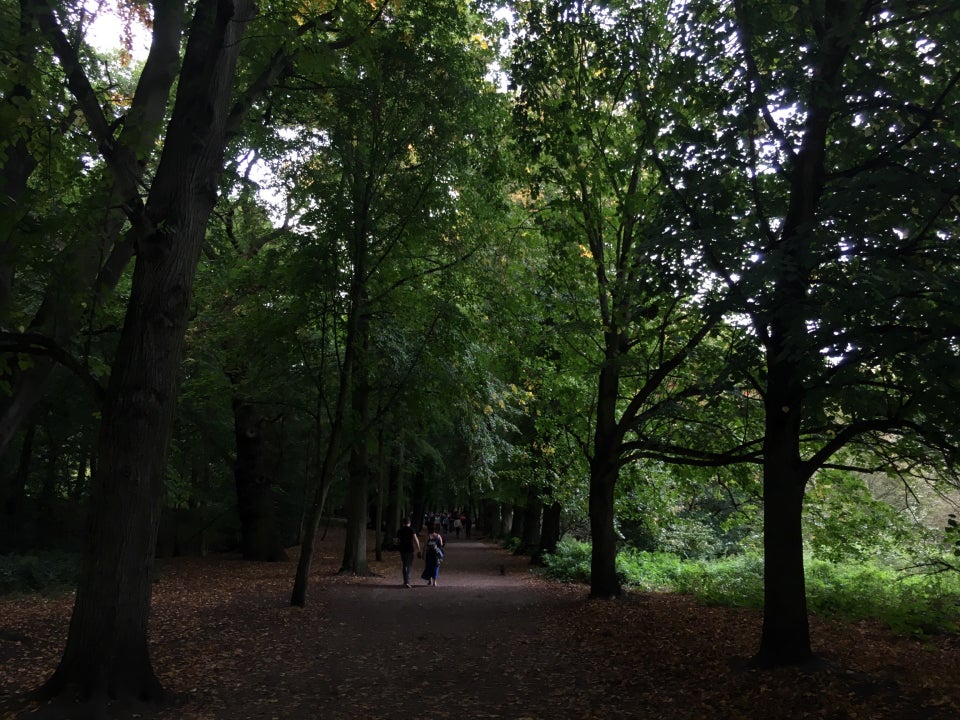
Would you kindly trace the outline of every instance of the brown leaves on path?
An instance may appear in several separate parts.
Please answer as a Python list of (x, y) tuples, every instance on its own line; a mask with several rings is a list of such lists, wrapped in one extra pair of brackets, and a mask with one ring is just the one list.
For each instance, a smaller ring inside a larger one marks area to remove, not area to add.
[[(159, 720), (241, 720), (257, 718), (391, 719), (412, 717), (530, 719), (654, 718), (673, 719), (820, 718), (832, 720), (945, 720), (960, 717), (960, 689), (955, 679), (960, 659), (960, 644), (954, 636), (924, 643), (896, 636), (872, 623), (811, 622), (819, 662), (815, 667), (765, 671), (745, 668), (759, 638), (760, 615), (753, 611), (708, 607), (677, 595), (632, 594), (616, 602), (588, 600), (586, 587), (549, 583), (530, 573), (528, 559), (514, 557), (489, 543), (450, 540), (438, 587), (402, 588), (398, 554), (370, 564), (376, 576), (361, 578), (337, 575), (343, 533), (332, 531), (318, 547), (305, 609), (288, 606), (296, 563), (246, 563), (231, 555), (160, 561), (150, 626), (154, 665), (165, 686), (180, 700), (148, 714)], [(0, 687), (8, 717), (18, 695), (41, 684), (55, 668), (64, 643), (73, 599), (0, 599)]]

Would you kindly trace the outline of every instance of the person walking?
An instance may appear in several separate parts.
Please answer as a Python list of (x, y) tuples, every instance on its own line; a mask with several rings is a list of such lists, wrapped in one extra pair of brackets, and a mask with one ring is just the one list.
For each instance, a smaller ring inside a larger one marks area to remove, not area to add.
[(423, 553), (425, 564), (423, 572), (421, 575), (422, 579), (426, 580), (428, 585), (436, 586), (439, 574), (440, 564), (444, 556), (442, 549), (444, 545), (442, 536), (438, 533), (431, 529), (426, 542), (426, 547)]
[(411, 525), (411, 521), (409, 517), (405, 517), (397, 533), (396, 541), (401, 557), (403, 581), (404, 587), (410, 588), (410, 574), (414, 559), (415, 554), (419, 556), (421, 548), (418, 537)]

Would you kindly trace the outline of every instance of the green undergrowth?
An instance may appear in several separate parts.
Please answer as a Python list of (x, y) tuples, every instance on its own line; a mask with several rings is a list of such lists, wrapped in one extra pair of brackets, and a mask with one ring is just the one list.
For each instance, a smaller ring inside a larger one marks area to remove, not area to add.
[(44, 594), (53, 594), (69, 590), (75, 586), (79, 565), (79, 554), (51, 551), (42, 551), (25, 554), (16, 554), (0, 555), (0, 595), (11, 595), (39, 593)]
[[(960, 573), (911, 573), (895, 567), (871, 563), (837, 563), (808, 559), (806, 566), (807, 601), (810, 611), (825, 617), (850, 620), (873, 619), (881, 621), (897, 632), (920, 636), (957, 632), (960, 627)], [(737, 607), (761, 608), (763, 604), (763, 559), (755, 555), (740, 555), (711, 560), (686, 560), (670, 553), (639, 551), (627, 547), (617, 555), (617, 569), (621, 583), (628, 589), (653, 592), (673, 592), (692, 595), (707, 604)], [(544, 558), (545, 574), (550, 578), (565, 582), (590, 582), (590, 543), (564, 539), (556, 553)]]

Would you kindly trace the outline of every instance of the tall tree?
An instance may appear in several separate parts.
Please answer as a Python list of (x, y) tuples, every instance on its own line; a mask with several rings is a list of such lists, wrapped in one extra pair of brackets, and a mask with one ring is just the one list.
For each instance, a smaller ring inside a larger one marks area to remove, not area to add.
[[(152, 668), (147, 642), (152, 566), (163, 487), (165, 457), (176, 398), (176, 383), (190, 307), (194, 277), (208, 219), (217, 197), (227, 144), (255, 100), (290, 67), (293, 57), (290, 47), (278, 42), (272, 56), (245, 69), (251, 75), (249, 92), (234, 93), (246, 27), (254, 16), (254, 2), (197, 2), (186, 30), (187, 43), (182, 62), (178, 55), (185, 4), (161, 2), (155, 6), (154, 42), (147, 65), (156, 68), (161, 77), (141, 78), (141, 88), (161, 109), (154, 122), (163, 116), (168, 98), (164, 90), (178, 79), (175, 99), (163, 135), (163, 147), (144, 199), (139, 192), (148, 143), (140, 132), (128, 144), (94, 94), (77, 45), (70, 38), (75, 15), (40, 1), (31, 6), (36, 22), (56, 55), (117, 190), (112, 191), (129, 224), (126, 241), (137, 252), (130, 296), (103, 406), (88, 541), (65, 651), (57, 670), (41, 690), (46, 697), (79, 694), (98, 712), (109, 698), (137, 701), (159, 699), (163, 689)], [(325, 23), (336, 21), (339, 28), (360, 28), (375, 10), (363, 2), (355, 6), (338, 5), (330, 16), (319, 16), (298, 24), (292, 38), (318, 30), (323, 46), (332, 42)], [(127, 119), (139, 127), (139, 116)]]
[[(712, 7), (695, 5), (700, 22), (726, 44), (735, 41), (736, 55), (714, 53), (702, 72), (703, 84), (729, 95), (731, 124), (741, 126), (741, 151), (730, 161), (742, 170), (742, 197), (753, 201), (731, 212), (754, 227), (738, 256), (724, 245), (714, 255), (727, 278), (744, 277), (742, 305), (763, 355), (763, 366), (747, 381), (763, 399), (764, 423), (762, 438), (765, 574), (765, 609), (758, 661), (769, 666), (806, 661), (811, 655), (804, 585), (801, 519), (805, 487), (816, 470), (830, 465), (867, 467), (912, 455), (929, 464), (956, 447), (956, 426), (942, 399), (952, 392), (958, 359), (956, 353), (958, 254), (956, 244), (959, 153), (955, 130), (960, 119), (960, 13), (955, 9), (904, 2), (764, 3), (737, 0), (727, 16)], [(684, 181), (684, 194), (697, 198), (698, 189)]]
[[(709, 268), (694, 264), (700, 252), (690, 237), (690, 228), (674, 219), (680, 214), (663, 176), (661, 156), (673, 145), (683, 102), (676, 91), (689, 77), (690, 63), (683, 55), (684, 31), (672, 2), (630, 3), (526, 2), (511, 66), (511, 80), (517, 90), (516, 118), (522, 144), (532, 150), (544, 199), (536, 211), (544, 233), (555, 240), (555, 255), (566, 264), (550, 300), (552, 306), (544, 320), (564, 333), (576, 333), (584, 339), (573, 353), (586, 355), (595, 390), (586, 411), (593, 422), (587, 452), (590, 464), (591, 596), (615, 597), (621, 590), (615, 567), (617, 540), (614, 521), (616, 483), (620, 469), (646, 441), (645, 423), (680, 397), (705, 390), (698, 381), (676, 374), (686, 359), (714, 329), (721, 317), (708, 281)], [(592, 295), (590, 305), (580, 304)]]
[(332, 112), (319, 116), (311, 110), (300, 119), (296, 110), (310, 104), (293, 102), (278, 110), (297, 124), (298, 141), (312, 151), (291, 169), (303, 179), (304, 222), (312, 224), (340, 271), (343, 307), (341, 386), (337, 407), (343, 407), (342, 435), (349, 452), (349, 517), (342, 566), (343, 572), (366, 573), (366, 530), (368, 522), (369, 454), (374, 445), (376, 393), (396, 390), (377, 386), (377, 325), (395, 316), (410, 288), (421, 286), (424, 276), (441, 275), (470, 254), (470, 235), (463, 230), (471, 215), (467, 199), (478, 196), (485, 162), (478, 153), (488, 142), (482, 137), (495, 95), (483, 74), (490, 52), (484, 25), (469, 4), (454, 0), (398, 6), (387, 13), (380, 31), (364, 43), (345, 49), (338, 63), (339, 76), (323, 90)]

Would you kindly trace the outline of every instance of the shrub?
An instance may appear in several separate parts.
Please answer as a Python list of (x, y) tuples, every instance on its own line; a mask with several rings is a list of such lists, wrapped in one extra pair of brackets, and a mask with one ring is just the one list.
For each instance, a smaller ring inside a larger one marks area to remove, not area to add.
[(684, 561), (675, 554), (663, 552), (654, 552), (625, 548), (618, 554), (617, 561), (618, 575), (622, 584), (646, 591), (662, 591), (675, 589), (684, 570)]
[(957, 630), (960, 619), (960, 574), (908, 574), (893, 568), (873, 563), (832, 563), (814, 560), (808, 563), (806, 579), (808, 602), (811, 611), (825, 616), (852, 619), (875, 619), (884, 623), (896, 632), (921, 636)]
[(559, 543), (555, 553), (544, 555), (543, 560), (544, 573), (547, 577), (562, 582), (589, 582), (590, 577), (591, 547), (590, 543), (580, 541), (569, 538), (563, 538)]
[(503, 546), (506, 549), (510, 552), (516, 554), (519, 549), (520, 549), (522, 541), (520, 537), (515, 536), (511, 536), (504, 541)]
[(712, 605), (759, 608), (763, 606), (763, 559), (755, 555), (739, 555), (711, 561), (702, 561), (686, 563), (685, 570), (676, 589), (680, 592), (693, 595), (703, 602)]
[(26, 555), (0, 555), (0, 594), (41, 593), (62, 591), (75, 585), (79, 567), (79, 555), (61, 552), (40, 552)]

